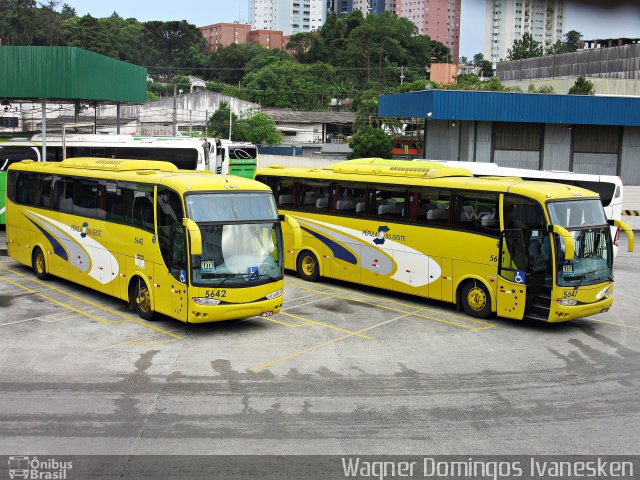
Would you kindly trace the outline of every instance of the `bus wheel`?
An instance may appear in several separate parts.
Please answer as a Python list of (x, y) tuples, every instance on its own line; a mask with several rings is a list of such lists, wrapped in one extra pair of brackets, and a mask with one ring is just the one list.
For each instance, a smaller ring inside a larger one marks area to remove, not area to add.
[(310, 281), (316, 281), (319, 277), (319, 266), (318, 261), (315, 255), (309, 251), (305, 250), (298, 255), (297, 266), (297, 271), (300, 276), (303, 280)]
[(47, 279), (48, 275), (46, 266), (46, 262), (44, 254), (40, 248), (36, 247), (33, 252), (32, 259), (32, 266), (35, 274), (38, 279), (43, 280)]
[(485, 286), (481, 283), (476, 281), (469, 281), (463, 287), (461, 295), (461, 299), (465, 312), (472, 317), (481, 318), (487, 318), (491, 312), (491, 301), (489, 293)]
[(154, 316), (155, 312), (152, 310), (151, 306), (150, 293), (145, 282), (139, 279), (133, 283), (130, 296), (130, 303), (141, 318), (145, 320), (151, 320)]

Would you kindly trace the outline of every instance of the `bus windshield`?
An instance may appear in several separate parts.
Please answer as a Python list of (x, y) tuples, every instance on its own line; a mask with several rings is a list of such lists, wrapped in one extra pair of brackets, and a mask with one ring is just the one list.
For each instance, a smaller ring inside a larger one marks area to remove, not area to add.
[[(191, 256), (192, 283), (197, 286), (210, 287), (232, 287), (253, 286), (282, 279), (284, 273), (281, 230), (274, 201), (271, 192), (259, 193), (226, 192), (218, 193), (189, 194), (186, 201), (189, 217), (198, 223), (201, 233), (203, 247), (201, 256)], [(255, 222), (247, 224), (247, 220)]]
[(550, 202), (548, 205), (549, 212), (552, 223), (562, 226), (567, 229), (596, 225), (607, 225), (607, 221), (600, 201), (596, 199), (586, 199), (582, 200), (578, 200), (554, 202)]
[(556, 235), (557, 269), (558, 286), (576, 286), (594, 284), (610, 281), (613, 276), (613, 254), (611, 234), (605, 218), (601, 203), (597, 200), (585, 200), (554, 202), (548, 204), (550, 216), (553, 223), (560, 225), (569, 230), (573, 238), (575, 247), (575, 258), (570, 262), (564, 260), (564, 247), (563, 240)]
[(282, 246), (280, 225), (278, 221), (249, 224), (200, 224), (203, 246), (201, 256), (192, 256), (192, 283), (197, 286), (210, 287), (219, 287), (223, 285), (230, 287), (252, 286), (283, 279)]

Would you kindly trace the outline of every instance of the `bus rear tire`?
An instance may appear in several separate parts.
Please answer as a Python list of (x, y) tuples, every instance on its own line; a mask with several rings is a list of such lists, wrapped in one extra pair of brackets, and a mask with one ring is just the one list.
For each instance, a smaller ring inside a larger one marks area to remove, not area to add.
[(482, 319), (487, 318), (491, 312), (491, 298), (487, 289), (480, 281), (467, 281), (462, 289), (461, 296), (461, 302), (466, 313), (470, 316)]
[(155, 313), (151, 307), (150, 293), (146, 283), (139, 279), (134, 281), (130, 290), (130, 304), (136, 312), (140, 318), (148, 321), (153, 319)]
[(319, 277), (319, 264), (317, 258), (312, 252), (305, 250), (299, 254), (297, 261), (297, 271), (300, 277), (304, 280), (312, 282), (317, 281)]
[(48, 277), (46, 261), (43, 251), (38, 247), (36, 247), (33, 252), (32, 257), (32, 265), (34, 273), (38, 279), (42, 280), (46, 280)]

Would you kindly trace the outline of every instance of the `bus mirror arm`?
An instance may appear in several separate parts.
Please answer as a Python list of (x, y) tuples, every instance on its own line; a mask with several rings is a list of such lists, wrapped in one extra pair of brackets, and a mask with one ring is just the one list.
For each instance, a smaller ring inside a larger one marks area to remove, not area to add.
[(608, 223), (623, 230), (627, 236), (628, 242), (628, 252), (634, 252), (634, 236), (633, 231), (629, 225), (624, 222), (620, 220), (609, 220)]
[(572, 261), (575, 257), (575, 249), (573, 237), (571, 235), (566, 229), (561, 226), (557, 225), (549, 225), (547, 230), (551, 233), (555, 233), (562, 237), (564, 241), (565, 250), (564, 257), (565, 261)]
[(279, 215), (280, 222), (285, 221), (291, 228), (293, 235), (293, 247), (294, 251), (300, 250), (302, 246), (302, 231), (300, 226), (297, 220), (289, 215)]
[(191, 242), (191, 255), (198, 256), (202, 254), (202, 242), (201, 233), (197, 223), (192, 220), (188, 218), (183, 218), (183, 225), (189, 233)]

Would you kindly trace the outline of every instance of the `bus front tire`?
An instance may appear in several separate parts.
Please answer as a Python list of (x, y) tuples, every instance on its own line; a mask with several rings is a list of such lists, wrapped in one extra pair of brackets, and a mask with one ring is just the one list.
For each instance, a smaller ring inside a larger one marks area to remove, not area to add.
[(304, 280), (313, 282), (318, 280), (319, 276), (319, 265), (318, 261), (316, 257), (311, 251), (305, 250), (298, 255), (297, 266), (297, 271), (300, 277)]
[(46, 280), (48, 277), (46, 261), (43, 251), (38, 247), (36, 247), (33, 252), (32, 259), (32, 265), (34, 273), (38, 279), (42, 280)]
[(148, 321), (153, 319), (155, 313), (151, 307), (150, 292), (145, 282), (138, 280), (133, 283), (130, 296), (130, 304), (139, 316), (143, 319)]
[(483, 319), (488, 317), (491, 312), (491, 299), (488, 290), (481, 282), (475, 281), (468, 281), (464, 286), (461, 293), (461, 301), (464, 309), (467, 314), (473, 317)]

